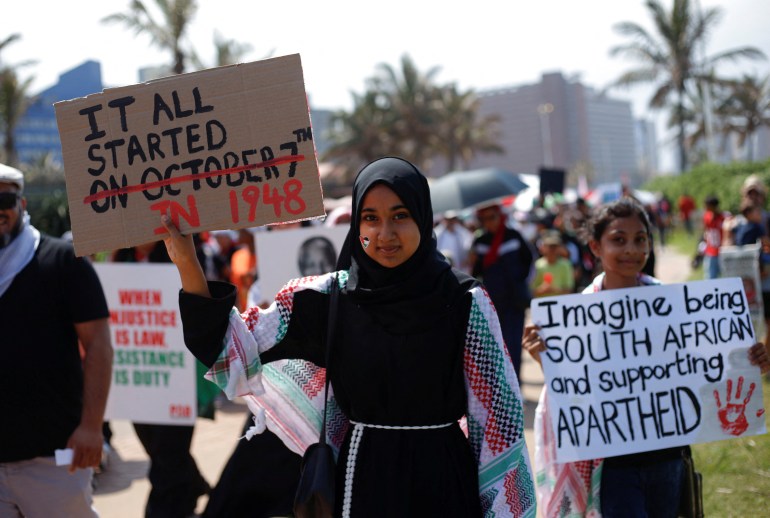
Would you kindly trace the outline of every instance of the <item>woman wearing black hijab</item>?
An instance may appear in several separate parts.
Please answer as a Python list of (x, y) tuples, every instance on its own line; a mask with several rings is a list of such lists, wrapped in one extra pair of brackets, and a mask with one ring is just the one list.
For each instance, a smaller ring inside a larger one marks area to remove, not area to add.
[[(432, 212), (427, 181), (410, 162), (390, 157), (376, 160), (361, 170), (354, 184), (351, 226), (335, 273), (289, 281), (268, 310), (250, 308), (242, 316), (231, 310), (235, 296), (233, 286), (207, 282), (190, 254), (191, 245), (167, 219), (163, 221), (172, 236), (165, 241), (182, 277), (181, 309), (187, 347), (210, 368), (209, 375), (230, 397), (245, 396), (253, 409), (266, 408), (269, 428), (298, 453), (318, 439), (323, 396), (327, 317), (332, 276), (337, 275), (340, 285), (336, 338), (331, 347), (329, 372), (333, 394), (326, 426), (330, 442), (338, 447), (336, 515), (361, 517), (456, 516), (535, 516), (534, 492), (524, 437), (521, 398), (513, 367), (504, 346), (497, 317), (486, 293), (469, 277), (453, 269), (438, 252), (432, 230)], [(467, 415), (467, 438), (458, 422)]]

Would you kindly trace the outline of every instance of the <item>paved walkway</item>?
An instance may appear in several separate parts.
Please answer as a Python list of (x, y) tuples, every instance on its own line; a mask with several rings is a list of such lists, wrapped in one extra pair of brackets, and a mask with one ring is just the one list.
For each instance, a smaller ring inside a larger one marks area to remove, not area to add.
[[(148, 460), (129, 422), (115, 420), (112, 424), (114, 434), (113, 441), (114, 451), (107, 471), (98, 476), (95, 498), (95, 506), (103, 518), (141, 518), (150, 487), (147, 478)], [(236, 444), (247, 415), (246, 405), (240, 402), (227, 402), (218, 410), (215, 421), (203, 419), (197, 420), (192, 451), (202, 473), (213, 486)], [(525, 402), (525, 432), (531, 459), (533, 452), (534, 442), (532, 429), (535, 409), (543, 381), (542, 372), (536, 363), (524, 354), (521, 377), (521, 387)], [(685, 282), (690, 272), (689, 258), (681, 255), (667, 247), (657, 251), (657, 276), (665, 283)], [(205, 507), (206, 497), (202, 497), (197, 505), (199, 513)]]

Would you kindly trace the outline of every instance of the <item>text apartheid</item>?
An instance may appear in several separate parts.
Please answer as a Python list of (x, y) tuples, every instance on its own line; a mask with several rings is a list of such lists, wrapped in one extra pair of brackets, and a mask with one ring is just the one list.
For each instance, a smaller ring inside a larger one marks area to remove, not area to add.
[(703, 396), (722, 386), (736, 366), (731, 364), (730, 352), (737, 348), (746, 348), (756, 341), (748, 306), (741, 282), (736, 278), (679, 285), (636, 288), (540, 299), (532, 303), (532, 320), (540, 325), (546, 348), (542, 357), (551, 408), (551, 421), (557, 444), (557, 456), (560, 462), (609, 456), (693, 443), (708, 433), (717, 413), (713, 408), (713, 399), (705, 401)]

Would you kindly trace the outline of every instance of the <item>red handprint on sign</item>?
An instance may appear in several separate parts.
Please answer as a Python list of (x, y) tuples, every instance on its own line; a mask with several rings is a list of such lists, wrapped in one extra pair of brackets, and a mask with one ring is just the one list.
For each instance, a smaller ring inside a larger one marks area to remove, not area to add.
[[(727, 382), (726, 405), (722, 407), (721, 401), (718, 391), (714, 389), (714, 395), (718, 410), (718, 416), (723, 430), (732, 435), (738, 436), (745, 432), (749, 425), (745, 415), (746, 406), (750, 400), (755, 389), (755, 383), (751, 383), (749, 390), (743, 402), (731, 403), (732, 394), (732, 380), (728, 378)], [(742, 375), (738, 379), (735, 396), (736, 401), (739, 400), (743, 386), (744, 379)]]

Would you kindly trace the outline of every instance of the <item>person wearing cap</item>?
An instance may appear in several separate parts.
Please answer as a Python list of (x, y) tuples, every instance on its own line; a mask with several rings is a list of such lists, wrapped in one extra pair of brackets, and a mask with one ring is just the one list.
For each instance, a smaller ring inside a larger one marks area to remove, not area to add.
[[(97, 516), (92, 504), (92, 475), (102, 456), (102, 421), (112, 374), (112, 349), (108, 322), (109, 312), (99, 279), (89, 261), (76, 257), (70, 243), (41, 233), (31, 224), (23, 196), (24, 178), (19, 170), (0, 164), (0, 327), (3, 331), (1, 353), (5, 369), (0, 382), (2, 423), (0, 429), (0, 516)], [(71, 450), (71, 460), (56, 461), (57, 450)], [(81, 362), (79, 342), (86, 353)]]
[(470, 271), (468, 259), (469, 259), (469, 251), (473, 241), (473, 235), (463, 224), (460, 220), (457, 213), (453, 211), (447, 211), (443, 216), (442, 220), (434, 229), (436, 236), (438, 249), (451, 260), (453, 265), (457, 268), (466, 273)]
[(572, 293), (575, 287), (574, 269), (572, 263), (564, 257), (562, 251), (563, 243), (560, 233), (556, 230), (549, 230), (544, 232), (539, 242), (539, 249), (541, 256), (535, 262), (535, 274), (531, 284), (532, 293), (534, 297), (554, 296)]
[(719, 208), (719, 199), (715, 196), (708, 196), (705, 200), (705, 209), (703, 217), (704, 235), (704, 239), (706, 246), (704, 252), (704, 279), (711, 279), (719, 278), (721, 273), (719, 263), (719, 250), (722, 245), (723, 237), (723, 226), (725, 218), (722, 212)]

